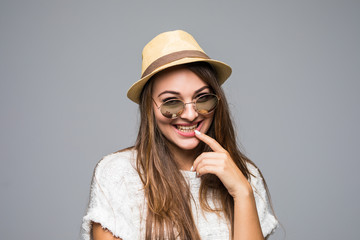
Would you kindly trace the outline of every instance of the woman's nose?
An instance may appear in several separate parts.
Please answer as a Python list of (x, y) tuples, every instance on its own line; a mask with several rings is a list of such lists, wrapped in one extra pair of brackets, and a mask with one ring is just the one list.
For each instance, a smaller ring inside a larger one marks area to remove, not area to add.
[(196, 110), (195, 109), (194, 103), (190, 102), (191, 103), (186, 103), (184, 109), (183, 113), (179, 116), (183, 119), (185, 119), (191, 122), (191, 121), (195, 120), (198, 116), (198, 114)]

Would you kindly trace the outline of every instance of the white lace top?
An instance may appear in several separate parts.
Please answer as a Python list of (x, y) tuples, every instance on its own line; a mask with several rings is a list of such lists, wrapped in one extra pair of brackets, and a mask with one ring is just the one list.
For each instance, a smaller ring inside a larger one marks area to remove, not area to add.
[[(87, 240), (92, 240), (90, 232), (91, 230), (91, 221), (99, 223), (105, 228), (112, 232), (114, 236), (118, 237), (124, 240), (131, 240), (144, 239), (145, 233), (146, 211), (146, 202), (144, 197), (143, 186), (135, 167), (136, 152), (132, 150), (116, 153), (105, 156), (98, 164), (95, 170), (91, 187), (89, 205), (86, 214), (83, 218), (82, 229), (82, 239)], [(202, 211), (199, 202), (199, 190), (201, 178), (196, 177), (196, 172), (182, 171), (185, 178), (189, 184), (191, 192), (194, 198), (192, 205), (194, 220), (200, 235), (203, 240), (226, 240), (230, 239), (228, 223), (223, 215), (219, 217), (214, 213)], [(278, 222), (274, 217), (271, 211), (263, 182), (258, 171), (252, 164), (247, 167), (257, 177), (251, 177), (250, 182), (254, 190), (255, 199), (262, 230), (264, 237), (268, 235), (278, 226)], [(211, 199), (209, 202), (210, 206), (215, 206)]]

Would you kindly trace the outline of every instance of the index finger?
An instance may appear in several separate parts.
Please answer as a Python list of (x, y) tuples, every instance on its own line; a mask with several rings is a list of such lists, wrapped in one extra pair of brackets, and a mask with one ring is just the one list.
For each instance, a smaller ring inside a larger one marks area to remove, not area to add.
[(205, 143), (215, 152), (226, 152), (226, 151), (216, 140), (205, 134), (200, 132), (201, 131), (195, 130), (195, 136), (199, 139)]

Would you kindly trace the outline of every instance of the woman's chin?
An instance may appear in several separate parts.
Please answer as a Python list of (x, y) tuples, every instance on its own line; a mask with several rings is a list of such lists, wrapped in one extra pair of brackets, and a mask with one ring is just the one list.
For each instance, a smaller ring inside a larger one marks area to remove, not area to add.
[(180, 141), (171, 141), (172, 145), (180, 150), (186, 151), (190, 151), (193, 150), (199, 145), (200, 141), (195, 137), (193, 137), (193, 138)]

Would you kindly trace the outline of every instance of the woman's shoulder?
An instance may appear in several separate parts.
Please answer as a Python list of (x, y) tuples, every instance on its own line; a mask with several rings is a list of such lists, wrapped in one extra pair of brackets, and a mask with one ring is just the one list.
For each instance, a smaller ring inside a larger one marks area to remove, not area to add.
[(256, 203), (257, 210), (261, 226), (263, 234), (265, 237), (272, 233), (278, 226), (278, 221), (274, 215), (273, 210), (271, 205), (270, 196), (267, 189), (266, 183), (261, 172), (257, 166), (253, 162), (248, 162), (247, 165), (250, 175), (249, 181), (254, 191), (254, 195)]
[(128, 175), (130, 176), (136, 174), (136, 150), (131, 148), (109, 154), (103, 157), (97, 164), (95, 168), (95, 176), (101, 176), (111, 178), (117, 178)]
[(259, 168), (252, 162), (247, 162), (246, 164), (249, 172), (250, 174), (249, 181), (256, 193), (260, 194), (261, 195), (266, 195), (266, 187), (265, 182), (263, 178), (263, 176)]
[(248, 170), (250, 174), (250, 180), (255, 181), (255, 180), (260, 178), (261, 179), (262, 179), (262, 175), (258, 167), (252, 162), (246, 162), (246, 165)]

